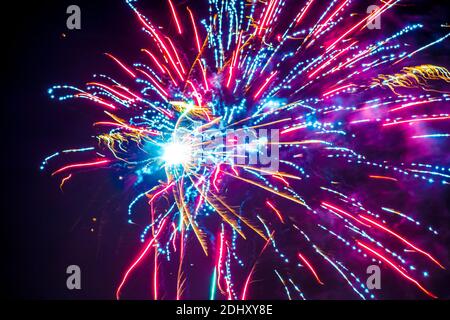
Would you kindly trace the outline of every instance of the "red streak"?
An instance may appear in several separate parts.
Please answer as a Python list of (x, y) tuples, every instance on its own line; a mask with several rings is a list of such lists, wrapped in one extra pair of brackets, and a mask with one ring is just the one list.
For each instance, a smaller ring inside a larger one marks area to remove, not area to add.
[(179, 21), (175, 8), (171, 0), (168, 0), (169, 4), (171, 8), (172, 14), (178, 30), (179, 35), (180, 34), (182, 34), (182, 30)]
[(260, 88), (254, 96), (254, 99), (258, 99), (262, 93), (264, 89), (268, 86), (270, 82), (278, 72), (278, 71), (274, 72), (273, 72), (271, 76), (265, 80), (265, 82)]
[(321, 281), (316, 272), (312, 266), (306, 258), (300, 253), (298, 253), (298, 256), (301, 260), (308, 268), (314, 276), (319, 284), (323, 285), (325, 284)]
[(169, 69), (165, 66), (164, 67), (164, 68), (168, 74), (170, 78), (176, 87), (178, 87), (178, 84), (172, 75)]
[(413, 283), (421, 290), (429, 296), (433, 298), (438, 298), (434, 294), (428, 291), (416, 280), (411, 277), (403, 271), (391, 261), (378, 252), (366, 245), (356, 240), (357, 244), (375, 255), (383, 261), (387, 263), (389, 265), (399, 273), (405, 278)]
[(100, 160), (100, 161), (85, 163), (79, 163), (66, 166), (59, 169), (52, 173), (52, 176), (61, 172), (65, 171), (69, 169), (77, 168), (90, 167), (98, 165), (105, 164), (110, 162), (110, 160)]
[(317, 29), (314, 33), (316, 36), (329, 22), (344, 6), (348, 1), (349, 0), (345, 0), (342, 4), (342, 5), (337, 8), (329, 17), (323, 24), (321, 24), (320, 28)]
[(130, 91), (130, 89), (124, 86), (120, 85), (117, 86), (117, 87), (125, 91), (130, 94), (138, 100), (142, 100), (142, 98), (134, 93)]
[(401, 105), (400, 107), (395, 108), (388, 110), (391, 112), (399, 110), (412, 106), (424, 104), (433, 102), (435, 101), (417, 101), (419, 102), (414, 102)]
[(445, 269), (442, 265), (442, 264), (438, 262), (435, 258), (428, 253), (415, 246), (415, 245), (411, 243), (407, 240), (398, 234), (379, 223), (373, 220), (366, 216), (360, 215), (359, 215), (361, 218), (367, 221), (371, 224), (385, 231), (394, 236), (413, 249), (429, 258), (431, 260), (440, 267), (440, 268)]
[[(271, 9), (268, 13), (268, 17), (266, 22), (267, 26), (269, 26), (272, 19), (272, 17), (273, 15), (276, 10), (277, 4), (278, 6), (277, 0), (274, 0), (274, 4)], [(267, 28), (266, 31), (267, 33)]]
[(172, 243), (174, 250), (175, 253), (176, 251), (176, 242), (177, 232), (177, 228), (174, 222), (172, 222), (173, 232), (173, 238)]
[(229, 75), (227, 83), (227, 88), (229, 88), (231, 83), (232, 78), (234, 69), (237, 63), (239, 55), (242, 37), (242, 31), (241, 31), (236, 49), (233, 54), (232, 61), (229, 70)]
[(305, 125), (299, 125), (301, 126), (297, 126), (290, 128), (286, 129), (282, 131), (281, 130), (281, 134), (283, 134), (298, 130), (303, 129), (307, 128), (306, 127)]
[(256, 263), (258, 259), (262, 254), (265, 250), (269, 244), (273, 235), (273, 232), (270, 238), (267, 240), (258, 257), (255, 261), (246, 280), (243, 290), (241, 298), (242, 300), (246, 300), (246, 294), (251, 277), (256, 267)]
[(389, 126), (406, 123), (412, 123), (426, 121), (441, 120), (450, 119), (450, 116), (445, 116), (443, 117), (426, 118), (420, 119), (406, 120), (402, 121), (387, 123), (383, 124), (383, 126)]
[(297, 26), (301, 21), (311, 5), (314, 1), (315, 0), (310, 0), (308, 4), (304, 7), (303, 11), (301, 12), (299, 17), (296, 20), (296, 21)]
[(377, 179), (381, 179), (395, 181), (399, 181), (395, 178), (384, 176), (369, 175), (369, 178)]
[(346, 32), (329, 46), (326, 50), (326, 52), (327, 52), (333, 48), (333, 47), (350, 33), (367, 21), (371, 21), (375, 19), (384, 12), (389, 5), (390, 5), (393, 0), (386, 2), (383, 7), (382, 7), (372, 15), (370, 15), (366, 17), (356, 24)]
[(143, 51), (149, 55), (155, 63), (164, 75), (166, 72), (163, 67), (159, 61), (152, 53), (145, 49), (142, 49), (142, 51)]
[(150, 201), (149, 199), (149, 204), (150, 204), (156, 199), (163, 193), (170, 189), (174, 184), (174, 181), (171, 182), (171, 183), (161, 190), (156, 193), (152, 196), (151, 195), (151, 199), (149, 195)]
[(154, 85), (155, 86), (159, 89), (160, 93), (167, 98), (169, 95), (153, 77), (146, 72), (140, 69), (136, 69), (145, 75)]
[(276, 214), (281, 222), (284, 223), (283, 217), (282, 216), (279, 211), (272, 203), (267, 200), (266, 203), (266, 205), (270, 207)]
[(233, 65), (230, 65), (229, 71), (229, 75), (227, 83), (226, 87), (227, 86), (228, 89), (230, 87), (231, 81), (233, 75), (233, 71), (234, 69)]
[[(180, 256), (179, 261), (178, 280), (179, 280), (181, 275), (180, 272), (181, 272), (181, 268), (184, 257), (184, 227), (182, 224), (181, 228), (180, 241)], [(176, 300), (180, 300), (182, 295), (181, 288), (182, 284), (181, 283), (177, 283), (177, 291)]]
[(196, 98), (198, 106), (202, 107), (202, 97), (198, 92), (197, 88), (195, 86), (192, 82), (192, 81), (189, 80), (185, 81), (190, 85), (193, 90), (195, 98)]
[(182, 74), (178, 68), (170, 52), (167, 47), (158, 34), (151, 25), (150, 25), (144, 20), (140, 14), (138, 14), (138, 17), (141, 22), (151, 33), (157, 41), (159, 44), (164, 50), (171, 63), (173, 68), (177, 73), (181, 80), (184, 81), (184, 78)]
[(239, 176), (239, 173), (234, 166), (235, 165), (231, 165), (231, 168), (235, 175), (238, 176)]
[(158, 252), (159, 251), (155, 250), (154, 257), (154, 269), (153, 282), (154, 296), (154, 300), (158, 300), (158, 259), (157, 261), (158, 256)]
[(323, 64), (308, 76), (308, 78), (312, 78), (315, 74), (327, 66), (331, 63), (331, 61), (335, 60), (341, 55), (347, 51), (349, 49), (355, 44), (358, 42), (356, 41), (352, 43), (347, 47), (340, 52), (335, 56), (330, 58), (327, 62)]
[(347, 85), (331, 90), (323, 94), (323, 98), (324, 97), (330, 94), (338, 91), (341, 90), (354, 86), (354, 84), (350, 84), (348, 85)]
[(204, 199), (202, 195), (199, 195), (198, 199), (199, 199), (197, 204), (196, 207), (195, 211), (195, 215), (197, 215), (199, 209), (203, 202), (203, 198)]
[(99, 98), (91, 94), (87, 93), (81, 93), (76, 95), (78, 97), (85, 97), (89, 99), (91, 99), (95, 102), (105, 106), (111, 109), (115, 110), (117, 108), (111, 103), (106, 102)]
[(112, 126), (124, 128), (124, 129), (132, 131), (144, 132), (150, 135), (154, 135), (155, 136), (160, 135), (159, 133), (154, 131), (141, 128), (137, 127), (133, 127), (126, 125), (118, 123), (112, 122), (97, 122), (93, 124), (95, 125), (99, 125)]
[(273, 175), (273, 178), (280, 180), (288, 187), (290, 186), (287, 180), (282, 177), (277, 175)]
[(187, 73), (186, 72), (182, 63), (180, 59), (176, 49), (173, 43), (170, 38), (166, 37), (166, 38), (169, 42), (169, 44), (170, 44), (173, 51), (174, 52), (177, 59), (179, 65), (183, 74)]
[(158, 231), (153, 238), (151, 238), (147, 245), (137, 258), (128, 269), (124, 275), (122, 280), (119, 286), (116, 291), (116, 299), (119, 300), (120, 292), (128, 277), (131, 272), (140, 262), (146, 255), (148, 251), (152, 248), (154, 243), (158, 237), (164, 226), (166, 222), (165, 218), (162, 222), (160, 227)]
[(221, 231), (219, 238), (219, 253), (217, 263), (217, 283), (218, 287), (222, 293), (224, 291), (221, 286), (220, 279), (221, 281), (221, 269), (223, 253), (224, 241), (224, 235)]
[(187, 7), (187, 9), (189, 13), (191, 20), (192, 25), (194, 30), (196, 43), (199, 54), (201, 50), (201, 46), (197, 29), (195, 22), (194, 16), (191, 10)]
[(101, 83), (95, 82), (90, 82), (86, 84), (92, 86), (97, 86), (107, 90), (121, 97), (126, 100), (130, 101), (134, 101), (135, 99), (122, 93), (121, 93), (114, 89), (108, 86)]
[(216, 184), (220, 170), (220, 168), (221, 164), (218, 164), (215, 171), (214, 175), (213, 184), (216, 191), (219, 192), (218, 186)]
[(134, 78), (136, 78), (136, 76), (129, 68), (125, 66), (122, 62), (112, 55), (108, 53), (105, 53), (107, 56), (111, 58), (117, 63), (129, 74)]
[(271, 14), (272, 9), (274, 4), (276, 1), (277, 0), (271, 0), (267, 9), (265, 12), (265, 14), (261, 23), (260, 27), (258, 31), (258, 35), (260, 35), (265, 26), (269, 19), (269, 17)]
[(321, 204), (338, 212), (345, 216), (354, 220), (363, 225), (369, 226), (367, 225), (352, 215), (339, 208), (338, 208), (333, 205), (329, 204), (325, 202), (322, 202)]
[(368, 52), (370, 51), (368, 50), (366, 50), (358, 54), (346, 62), (339, 66), (333, 68), (333, 70), (334, 72), (339, 70), (351, 64), (356, 60)]
[(206, 91), (209, 91), (209, 87), (207, 78), (205, 66), (204, 68), (202, 61), (199, 59), (198, 58), (198, 63), (201, 69), (203, 76), (203, 78), (205, 86)]

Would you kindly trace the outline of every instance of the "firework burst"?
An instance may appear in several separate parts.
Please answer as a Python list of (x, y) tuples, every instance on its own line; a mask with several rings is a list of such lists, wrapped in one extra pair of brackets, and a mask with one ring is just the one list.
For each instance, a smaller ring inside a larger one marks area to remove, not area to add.
[[(444, 144), (449, 135), (445, 126), (450, 117), (444, 110), (450, 98), (444, 88), (450, 81), (450, 73), (444, 66), (414, 63), (414, 59), (431, 46), (439, 46), (450, 34), (444, 34), (417, 47), (406, 43), (423, 28), (422, 24), (406, 25), (392, 34), (375, 40), (366, 24), (388, 14), (400, 1), (382, 1), (370, 15), (353, 14), (361, 2), (348, 0), (317, 1), (313, 0), (298, 1), (204, 0), (208, 13), (204, 18), (192, 9), (167, 0), (167, 29), (157, 26), (143, 14), (136, 1), (127, 0), (128, 5), (151, 43), (141, 51), (143, 62), (131, 64), (123, 57), (105, 54), (123, 74), (119, 80), (99, 73), (82, 88), (59, 84), (49, 90), (50, 96), (59, 100), (86, 99), (88, 104), (104, 110), (104, 118), (93, 124), (98, 133), (92, 146), (61, 151), (46, 158), (41, 166), (43, 170), (58, 156), (78, 156), (81, 160), (53, 169), (52, 176), (61, 178), (61, 189), (78, 173), (98, 168), (108, 168), (136, 178), (135, 190), (144, 190), (129, 204), (127, 221), (142, 225), (142, 249), (125, 271), (117, 289), (116, 298), (125, 296), (127, 284), (142, 264), (153, 260), (152, 298), (184, 299), (190, 297), (192, 282), (189, 264), (201, 251), (208, 271), (200, 278), (211, 287), (203, 293), (205, 299), (246, 299), (255, 296), (256, 279), (273, 289), (267, 291), (264, 297), (279, 297), (280, 292), (290, 299), (326, 297), (323, 293), (344, 284), (348, 291), (341, 296), (373, 300), (375, 293), (366, 286), (366, 267), (372, 264), (379, 265), (407, 288), (436, 298), (423, 276), (429, 268), (442, 273), (447, 257), (432, 246), (438, 236), (438, 230), (419, 219), (420, 213), (407, 201), (398, 201), (395, 197), (411, 197), (413, 204), (427, 193), (447, 187), (450, 175), (444, 148), (431, 147), (439, 140)], [(148, 211), (134, 212), (139, 202), (148, 202)], [(436, 165), (426, 161), (432, 157), (445, 163)], [(424, 151), (425, 159), (413, 155)]]

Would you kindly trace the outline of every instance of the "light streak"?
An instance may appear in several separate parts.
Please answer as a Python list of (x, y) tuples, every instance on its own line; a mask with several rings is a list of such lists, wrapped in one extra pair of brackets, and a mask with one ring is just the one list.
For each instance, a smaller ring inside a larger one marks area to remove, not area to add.
[[(342, 281), (361, 299), (376, 298), (358, 277), (357, 267), (368, 254), (393, 268), (400, 277), (425, 290), (408, 272), (416, 270), (425, 276), (430, 276), (423, 268), (433, 263), (443, 268), (443, 264), (415, 244), (432, 246), (437, 253), (445, 250), (426, 240), (438, 240), (449, 229), (442, 223), (439, 232), (428, 223), (429, 214), (424, 203), (430, 199), (442, 199), (450, 180), (450, 169), (445, 163), (448, 140), (444, 128), (448, 119), (450, 72), (444, 67), (433, 64), (418, 64), (414, 57), (433, 45), (444, 53), (448, 45), (441, 35), (429, 45), (417, 47), (418, 32), (434, 32), (428, 22), (408, 24), (408, 16), (401, 16), (404, 27), (385, 36), (386, 29), (374, 37), (367, 37), (366, 22), (388, 14), (398, 0), (384, 0), (372, 14), (352, 18), (354, 9), (361, 7), (358, 0), (334, 0), (329, 2), (281, 0), (254, 1), (238, 0), (208, 0), (205, 7), (197, 13), (179, 2), (168, 0), (161, 25), (155, 24), (141, 13), (139, 1), (125, 0), (145, 37), (139, 57), (145, 61), (132, 63), (107, 53), (108, 65), (118, 71), (110, 75), (96, 73), (90, 81), (80, 81), (82, 88), (66, 84), (52, 86), (48, 91), (50, 98), (59, 101), (75, 99), (102, 109), (86, 108), (100, 117), (88, 134), (91, 144), (52, 152), (38, 166), (53, 175), (64, 173), (60, 188), (76, 173), (108, 168), (118, 187), (134, 197), (128, 207), (125, 222), (141, 230), (140, 240), (143, 244), (121, 280), (116, 295), (123, 299), (121, 291), (153, 248), (149, 280), (148, 298), (187, 299), (200, 296), (194, 289), (209, 287), (200, 294), (209, 299), (247, 299), (257, 265), (270, 262), (275, 275), (261, 272), (261, 281), (281, 282), (288, 299), (323, 296), (313, 288), (297, 285), (293, 269), (302, 265), (314, 276), (313, 285), (326, 292)], [(320, 257), (311, 261), (296, 245), (297, 230)], [(201, 261), (214, 270), (193, 278), (191, 269)], [(332, 265), (324, 286), (316, 270), (323, 270), (319, 262)], [(440, 202), (435, 202), (433, 215), (445, 220), (446, 212)], [(354, 244), (354, 239), (376, 244), (379, 250)], [(269, 290), (263, 296), (278, 299), (279, 290)], [(344, 288), (335, 293), (346, 300), (348, 293)], [(264, 239), (262, 250), (254, 245), (260, 237)], [(234, 133), (245, 131), (245, 142)], [(408, 67), (395, 65), (408, 58)], [(421, 238), (419, 232), (431, 235), (431, 239)], [(205, 257), (197, 261), (200, 247)], [(375, 183), (372, 179), (396, 183)], [(268, 256), (267, 262), (260, 258), (263, 253)], [(326, 247), (326, 255), (317, 245)], [(308, 236), (298, 226), (311, 232)], [(396, 222), (388, 227), (386, 220)], [(395, 130), (382, 130), (395, 125)], [(425, 55), (420, 61), (431, 60)], [(261, 209), (267, 220), (261, 219)], [(428, 114), (414, 114), (422, 110)]]
[(418, 281), (411, 277), (405, 272), (393, 263), (392, 261), (385, 257), (381, 254), (360, 241), (356, 241), (358, 245), (364, 248), (386, 263), (395, 270), (401, 275), (408, 280), (414, 284), (427, 295), (433, 298), (438, 298), (434, 294), (424, 288)]
[(105, 53), (105, 55), (106, 55), (112, 59), (124, 70), (130, 75), (134, 78), (136, 78), (136, 76), (134, 72), (129, 68), (126, 66), (118, 59), (112, 55), (108, 53)]
[(298, 256), (303, 263), (304, 263), (314, 276), (319, 284), (324, 285), (324, 284), (320, 279), (317, 274), (317, 273), (313, 267), (305, 257), (300, 253), (298, 253)]
[(267, 87), (270, 83), (272, 79), (276, 76), (277, 72), (278, 71), (275, 71), (266, 79), (264, 83), (259, 89), (254, 96), (254, 99), (258, 99), (262, 94), (263, 92)]
[(275, 213), (281, 222), (284, 223), (284, 222), (283, 218), (281, 214), (270, 201), (267, 200), (266, 203), (266, 205), (270, 207)]
[(195, 41), (197, 48), (198, 52), (201, 52), (201, 46), (199, 36), (196, 25), (194, 16), (192, 12), (188, 7), (187, 10), (189, 13), (189, 14), (191, 21), (195, 36)]
[(153, 247), (154, 243), (157, 239), (166, 222), (165, 218), (161, 223), (159, 229), (155, 235), (155, 236), (150, 239), (145, 247), (138, 256), (132, 264), (127, 270), (124, 275), (121, 282), (118, 287), (116, 291), (116, 299), (119, 300), (121, 290), (125, 283), (129, 275), (141, 261), (147, 254), (149, 250)]
[(182, 30), (178, 17), (177, 13), (173, 4), (171, 0), (168, 0), (171, 10), (174, 20), (176, 24), (177, 28), (179, 34), (182, 34)]
[(110, 160), (104, 159), (106, 160), (100, 160), (92, 162), (84, 163), (78, 163), (66, 166), (63, 167), (53, 172), (52, 175), (56, 175), (57, 174), (65, 171), (70, 169), (74, 169), (91, 167), (100, 165), (110, 163)]

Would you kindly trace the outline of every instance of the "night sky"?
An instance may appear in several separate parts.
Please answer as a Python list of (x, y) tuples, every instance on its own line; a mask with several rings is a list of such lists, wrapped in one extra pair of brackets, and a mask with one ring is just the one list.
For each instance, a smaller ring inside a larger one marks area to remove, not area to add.
[[(94, 173), (93, 179), (81, 180), (61, 193), (58, 182), (39, 170), (40, 163), (44, 157), (58, 148), (88, 142), (89, 134), (79, 140), (79, 131), (92, 132), (91, 122), (102, 112), (79, 112), (87, 106), (77, 101), (64, 105), (48, 99), (47, 88), (56, 83), (66, 83), (68, 78), (76, 81), (89, 78), (93, 71), (107, 70), (104, 52), (115, 52), (124, 56), (138, 54), (138, 50), (129, 50), (129, 44), (140, 39), (139, 29), (130, 12), (122, 1), (76, 1), (82, 12), (82, 29), (70, 31), (66, 27), (66, 9), (74, 1), (44, 1), (31, 4), (17, 3), (17, 18), (13, 25), (7, 25), (9, 49), (6, 67), (10, 76), (6, 85), (9, 93), (2, 96), (3, 111), (2, 122), (11, 139), (5, 139), (9, 156), (2, 158), (5, 180), (5, 190), (2, 194), (2, 236), (6, 258), (2, 266), (6, 289), (1, 293), (10, 298), (70, 298), (112, 298), (117, 281), (125, 262), (117, 257), (131, 258), (134, 252), (127, 252), (138, 243), (138, 230), (127, 227), (125, 212), (129, 196), (120, 192), (121, 186), (114, 183), (109, 175), (103, 172)], [(66, 266), (77, 263), (82, 269), (82, 290), (66, 290)], [(98, 219), (96, 224), (91, 218)]]
[[(105, 170), (94, 171), (87, 175), (79, 175), (60, 192), (58, 179), (52, 179), (47, 172), (40, 171), (39, 167), (43, 159), (57, 150), (90, 144), (93, 133), (92, 125), (103, 112), (84, 101), (72, 100), (62, 103), (49, 99), (47, 89), (53, 85), (69, 83), (80, 84), (94, 73), (117, 74), (117, 69), (102, 53), (110, 52), (129, 61), (139, 61), (139, 49), (145, 47), (149, 40), (142, 32), (131, 11), (122, 1), (71, 1), (61, 0), (27, 4), (17, 2), (4, 15), (14, 14), (14, 22), (7, 22), (2, 28), (7, 55), (2, 64), (7, 73), (2, 78), (2, 160), (3, 178), (2, 205), (2, 294), (8, 299), (113, 299), (115, 290), (123, 271), (139, 249), (141, 228), (127, 223), (127, 205), (135, 196), (127, 181), (118, 181), (117, 176)], [(126, 290), (128, 298), (149, 298), (151, 267), (147, 271), (138, 272)], [(407, 7), (399, 9), (407, 12), (406, 16), (432, 15), (439, 24), (445, 11), (444, 5), (435, 5), (425, 0), (419, 7)], [(80, 265), (82, 272), (82, 290), (69, 291), (66, 287), (66, 267), (72, 264)], [(82, 30), (66, 30), (66, 8), (72, 4), (80, 5), (82, 15)], [(163, 23), (167, 14), (164, 1), (148, 1), (145, 6), (145, 14), (157, 22)], [(431, 288), (447, 299), (450, 293), (448, 276), (439, 276)], [(448, 53), (430, 51), (436, 59), (448, 64)], [(431, 204), (425, 211), (442, 210), (442, 205)], [(408, 298), (424, 297), (410, 288), (413, 293), (404, 295)], [(206, 298), (204, 294), (197, 294), (194, 288), (190, 293), (195, 298)], [(434, 212), (434, 220), (443, 218)], [(438, 195), (441, 200), (446, 196), (444, 192)], [(448, 219), (442, 222), (450, 229)], [(201, 6), (191, 5), (198, 12)], [(448, 243), (448, 233), (443, 241)]]

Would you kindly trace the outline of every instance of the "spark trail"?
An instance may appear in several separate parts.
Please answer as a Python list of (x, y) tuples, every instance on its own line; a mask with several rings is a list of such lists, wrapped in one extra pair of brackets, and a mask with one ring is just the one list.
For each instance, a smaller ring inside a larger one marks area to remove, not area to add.
[[(415, 37), (425, 26), (418, 23), (401, 26), (394, 32), (376, 40), (365, 25), (373, 18), (390, 15), (400, 1), (379, 1), (377, 10), (370, 15), (353, 14), (365, 1), (205, 0), (203, 10), (196, 10), (198, 2), (181, 5), (177, 0), (166, 0), (165, 25), (155, 25), (140, 6), (146, 1), (127, 0), (127, 4), (146, 38), (147, 47), (141, 49), (142, 62), (131, 63), (124, 57), (106, 54), (120, 74), (119, 79), (98, 73), (84, 86), (56, 85), (49, 89), (49, 96), (58, 100), (79, 99), (104, 111), (92, 128), (96, 133), (92, 146), (61, 151), (44, 159), (41, 170), (54, 165), (51, 175), (60, 179), (61, 187), (77, 179), (80, 173), (109, 169), (126, 178), (135, 177), (135, 199), (130, 203), (126, 220), (142, 227), (142, 249), (124, 272), (116, 293), (117, 298), (127, 297), (127, 284), (153, 254), (152, 298), (189, 299), (193, 289), (201, 287), (192, 283), (189, 262), (200, 253), (209, 263), (203, 279), (210, 289), (203, 292), (204, 298), (247, 299), (258, 292), (251, 287), (269, 281), (274, 289), (264, 293), (264, 298), (275, 298), (281, 294), (290, 299), (315, 298), (314, 294), (334, 283), (347, 285), (335, 297), (376, 298), (364, 285), (366, 266), (379, 262), (406, 289), (435, 298), (422, 274), (431, 267), (436, 273), (444, 272), (448, 259), (438, 248), (438, 233), (414, 206), (408, 206), (386, 194), (401, 194), (419, 203), (448, 188), (450, 173), (448, 162), (448, 115), (450, 72), (443, 66), (415, 62), (419, 56), (426, 58), (427, 50), (438, 47), (445, 51), (447, 34), (442, 30), (428, 43), (416, 43)], [(280, 135), (247, 141), (229, 135), (229, 130), (267, 129)], [(280, 153), (270, 159), (277, 163), (276, 170), (246, 160), (267, 155), (269, 149)], [(150, 214), (134, 210), (140, 202), (148, 202)], [(259, 273), (262, 263), (269, 264), (270, 273)], [(426, 157), (417, 156), (423, 151)]]

